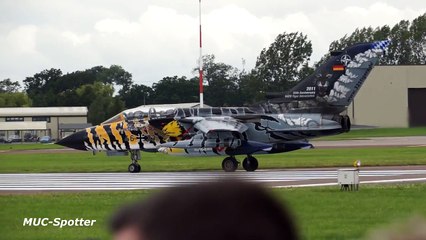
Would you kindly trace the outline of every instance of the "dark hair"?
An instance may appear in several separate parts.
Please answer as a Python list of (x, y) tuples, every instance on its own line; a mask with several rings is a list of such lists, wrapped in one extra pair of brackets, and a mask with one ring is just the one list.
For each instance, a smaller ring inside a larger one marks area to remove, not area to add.
[(245, 240), (252, 240), (298, 239), (293, 221), (286, 209), (265, 190), (257, 185), (230, 180), (226, 181), (194, 185), (169, 189), (155, 195), (143, 202), (135, 203), (124, 208), (116, 214), (111, 226), (113, 231), (117, 231), (124, 226), (136, 223), (147, 240), (216, 240), (220, 239)]
[(118, 210), (114, 214), (111, 218), (109, 222), (109, 227), (112, 232), (117, 232), (127, 227), (131, 226), (135, 226), (139, 227), (140, 223), (140, 220), (143, 219), (141, 215), (144, 211), (143, 212), (142, 208), (144, 205), (139, 202), (133, 202), (135, 203), (125, 205)]

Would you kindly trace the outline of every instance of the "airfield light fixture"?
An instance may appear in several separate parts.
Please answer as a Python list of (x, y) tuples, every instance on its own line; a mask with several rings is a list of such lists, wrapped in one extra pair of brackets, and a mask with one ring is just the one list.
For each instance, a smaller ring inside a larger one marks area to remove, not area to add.
[(357, 168), (361, 167), (361, 161), (360, 160), (356, 160), (356, 162), (355, 160), (353, 166)]

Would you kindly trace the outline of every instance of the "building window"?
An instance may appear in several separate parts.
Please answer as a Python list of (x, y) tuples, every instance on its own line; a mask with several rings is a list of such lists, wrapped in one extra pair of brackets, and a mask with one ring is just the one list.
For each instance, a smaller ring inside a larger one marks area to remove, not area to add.
[(7, 122), (19, 122), (24, 121), (24, 117), (6, 117), (5, 120)]
[(34, 122), (39, 121), (44, 121), (50, 123), (50, 117), (40, 116), (36, 116), (38, 117), (32, 117), (32, 121)]

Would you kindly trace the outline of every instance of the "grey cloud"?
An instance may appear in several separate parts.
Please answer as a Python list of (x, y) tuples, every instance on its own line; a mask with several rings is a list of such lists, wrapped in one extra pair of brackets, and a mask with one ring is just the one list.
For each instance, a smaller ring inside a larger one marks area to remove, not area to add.
[[(183, 75), (192, 76), (191, 69), (197, 65), (198, 51), (198, 1), (178, 0), (134, 0), (120, 1), (112, 0), (100, 1), (66, 0), (56, 1), (52, 0), (24, 1), (2, 0), (0, 4), (0, 79), (9, 78), (20, 80), (46, 68), (56, 67), (68, 72), (87, 68), (97, 65), (119, 64), (132, 73), (136, 82), (149, 85), (167, 75)], [(386, 24), (392, 25), (401, 19), (412, 19), (426, 11), (423, 0), (382, 2), (373, 2), (369, 0), (362, 0), (345, 4), (341, 1), (310, 1), (306, 0), (294, 1), (270, 0), (265, 1), (243, 0), (227, 1), (223, 0), (203, 1), (204, 54), (212, 53), (216, 55), (218, 60), (242, 68), (242, 58), (246, 59), (246, 69), (253, 67), (257, 56), (261, 50), (272, 42), (277, 34), (286, 31), (303, 31), (314, 43), (314, 60), (318, 60), (327, 50), (331, 41), (353, 31), (356, 27), (375, 26)]]

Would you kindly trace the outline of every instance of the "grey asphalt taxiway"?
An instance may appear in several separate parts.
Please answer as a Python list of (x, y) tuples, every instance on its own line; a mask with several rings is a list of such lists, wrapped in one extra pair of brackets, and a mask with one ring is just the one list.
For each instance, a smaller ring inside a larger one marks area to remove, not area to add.
[(343, 140), (333, 141), (322, 141), (314, 140), (310, 142), (316, 147), (314, 148), (354, 148), (377, 147), (426, 147), (426, 136), (408, 136), (406, 137), (379, 137), (360, 139)]
[[(143, 172), (134, 174), (128, 173), (62, 173), (18, 174), (0, 174), (0, 193), (19, 192), (46, 191), (84, 191), (107, 190), (121, 190), (152, 189), (161, 188), (212, 181), (230, 178), (239, 179), (259, 183), (269, 187), (304, 187), (327, 186), (337, 185), (337, 168), (324, 168), (322, 169), (267, 170), (262, 170), (254, 172), (239, 171), (232, 173), (228, 173), (216, 171), (206, 172), (167, 172), (159, 173)], [(360, 176), (361, 184), (376, 183), (426, 182), (426, 166), (412, 166), (410, 167), (374, 167), (364, 168), (360, 170)]]

